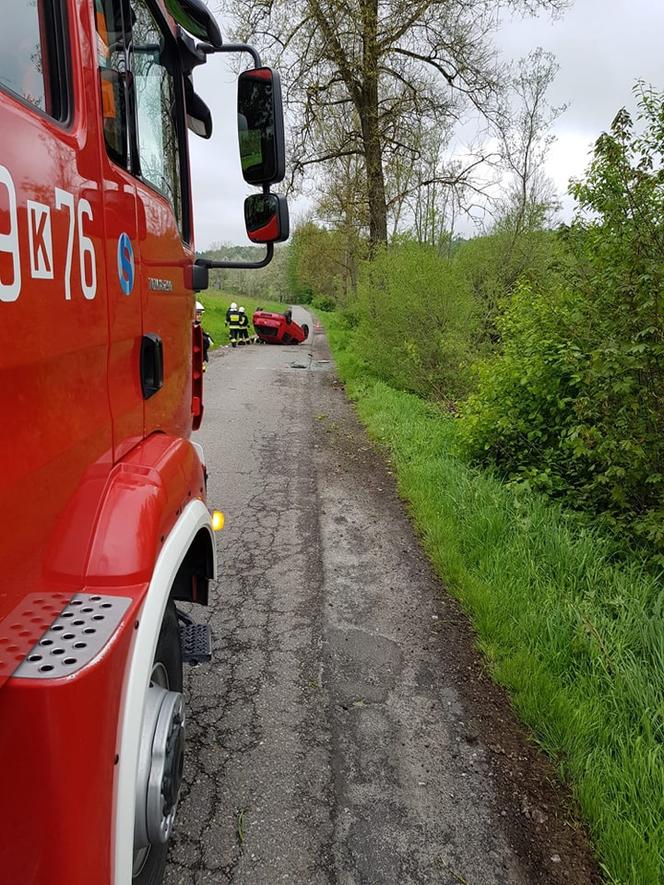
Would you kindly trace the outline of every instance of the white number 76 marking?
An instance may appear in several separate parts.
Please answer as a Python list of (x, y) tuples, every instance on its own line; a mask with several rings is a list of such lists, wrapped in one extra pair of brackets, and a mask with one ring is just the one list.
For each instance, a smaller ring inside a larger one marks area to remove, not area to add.
[[(96, 265), (96, 256), (92, 240), (84, 234), (83, 225), (84, 218), (93, 219), (92, 208), (87, 200), (81, 199), (78, 206), (78, 212), (75, 212), (75, 202), (74, 195), (59, 188), (55, 188), (55, 209), (67, 208), (69, 215), (69, 225), (65, 266), (65, 300), (71, 300), (71, 282), (75, 227), (78, 220), (79, 262), (82, 292), (85, 298), (89, 300), (95, 299), (97, 288)], [(90, 255), (90, 268), (91, 280), (87, 280), (85, 255)]]

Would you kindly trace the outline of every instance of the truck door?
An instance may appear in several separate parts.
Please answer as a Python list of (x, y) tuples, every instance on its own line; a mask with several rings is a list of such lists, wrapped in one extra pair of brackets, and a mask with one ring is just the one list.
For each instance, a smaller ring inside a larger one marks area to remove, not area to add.
[(188, 162), (182, 78), (180, 74), (176, 41), (158, 6), (145, 0), (130, 0), (133, 18), (132, 69), (136, 108), (138, 164), (137, 192), (140, 250), (140, 282), (142, 291), (144, 335), (148, 348), (160, 348), (163, 361), (163, 386), (145, 398), (144, 429), (146, 435), (161, 430), (187, 437), (191, 429), (191, 324), (193, 320), (193, 294), (188, 285), (187, 274), (193, 262)]
[(106, 258), (110, 337), (108, 385), (113, 424), (114, 461), (119, 460), (143, 438), (143, 398), (140, 373), (142, 322), (141, 287), (136, 275), (140, 259), (137, 214), (136, 179), (132, 172), (138, 161), (134, 132), (130, 65), (131, 11), (127, 0), (93, 0), (95, 15), (100, 114), (103, 122), (101, 143), (105, 233), (104, 246)]
[(179, 72), (177, 42), (158, 4), (149, 0), (94, 0), (97, 26), (98, 57), (105, 148), (103, 165), (107, 268), (111, 327), (109, 387), (114, 426), (114, 453), (116, 461), (139, 440), (157, 430), (187, 436), (191, 429), (191, 324), (193, 320), (193, 294), (186, 281), (192, 260), (188, 162), (182, 77)]

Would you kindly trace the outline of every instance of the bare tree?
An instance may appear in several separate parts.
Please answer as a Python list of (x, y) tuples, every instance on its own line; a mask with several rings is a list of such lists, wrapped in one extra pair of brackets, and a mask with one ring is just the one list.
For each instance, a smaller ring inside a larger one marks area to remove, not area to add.
[(546, 94), (558, 71), (558, 66), (553, 55), (538, 48), (518, 63), (515, 73), (510, 79), (509, 104), (497, 114), (494, 122), (499, 142), (502, 164), (508, 175), (507, 194), (503, 200), (502, 213), (512, 231), (512, 246), (523, 231), (540, 226), (557, 203), (551, 183), (543, 172), (545, 159), (553, 139), (551, 127), (567, 106), (553, 107), (548, 104)]
[[(291, 117), (293, 173), (300, 176), (312, 165), (348, 157), (360, 157), (364, 167), (370, 244), (374, 246), (387, 240), (388, 212), (385, 171), (393, 155), (416, 161), (419, 150), (413, 135), (420, 126), (450, 131), (468, 104), (482, 110), (495, 104), (501, 89), (503, 72), (490, 40), (499, 23), (500, 3), (489, 0), (283, 0), (222, 0), (224, 11), (236, 19), (238, 36), (258, 40), (280, 67), (285, 80)], [(569, 0), (506, 0), (502, 7), (526, 13), (544, 9), (557, 12)], [(337, 122), (330, 126), (333, 114)]]

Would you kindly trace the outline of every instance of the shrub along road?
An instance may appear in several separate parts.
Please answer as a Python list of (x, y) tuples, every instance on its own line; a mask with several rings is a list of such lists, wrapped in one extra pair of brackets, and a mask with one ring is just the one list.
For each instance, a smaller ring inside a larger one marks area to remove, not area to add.
[(388, 467), (367, 439), (335, 376), (323, 335), (298, 348), (249, 347), (214, 354), (206, 379), (206, 417), (198, 439), (205, 447), (210, 473), (210, 503), (226, 512), (226, 527), (219, 537), (220, 572), (208, 612), (216, 649), (213, 664), (189, 672), (189, 738), (184, 790), (166, 878), (167, 885), (222, 882), (251, 883), (463, 883), (470, 885), (595, 882), (596, 874), (582, 829), (575, 824), (552, 770), (530, 744), (503, 695), (488, 679), (467, 621), (434, 574), (419, 545)]

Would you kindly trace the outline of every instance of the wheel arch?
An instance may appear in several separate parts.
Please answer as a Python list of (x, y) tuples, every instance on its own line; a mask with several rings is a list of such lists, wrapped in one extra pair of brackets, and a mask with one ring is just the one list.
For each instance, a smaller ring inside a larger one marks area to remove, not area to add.
[(183, 601), (207, 605), (209, 594), (209, 582), (215, 575), (215, 557), (216, 549), (213, 536), (208, 530), (202, 528), (196, 534), (174, 578), (171, 596), (174, 601)]
[(126, 668), (118, 730), (118, 762), (116, 766), (111, 857), (114, 885), (126, 885), (131, 881), (133, 856), (135, 787), (143, 712), (150, 674), (164, 613), (169, 599), (175, 598), (175, 585), (196, 568), (204, 566), (211, 572), (209, 577), (216, 576), (216, 551), (209, 513), (204, 503), (194, 499), (185, 507), (165, 541), (157, 559), (138, 619)]

